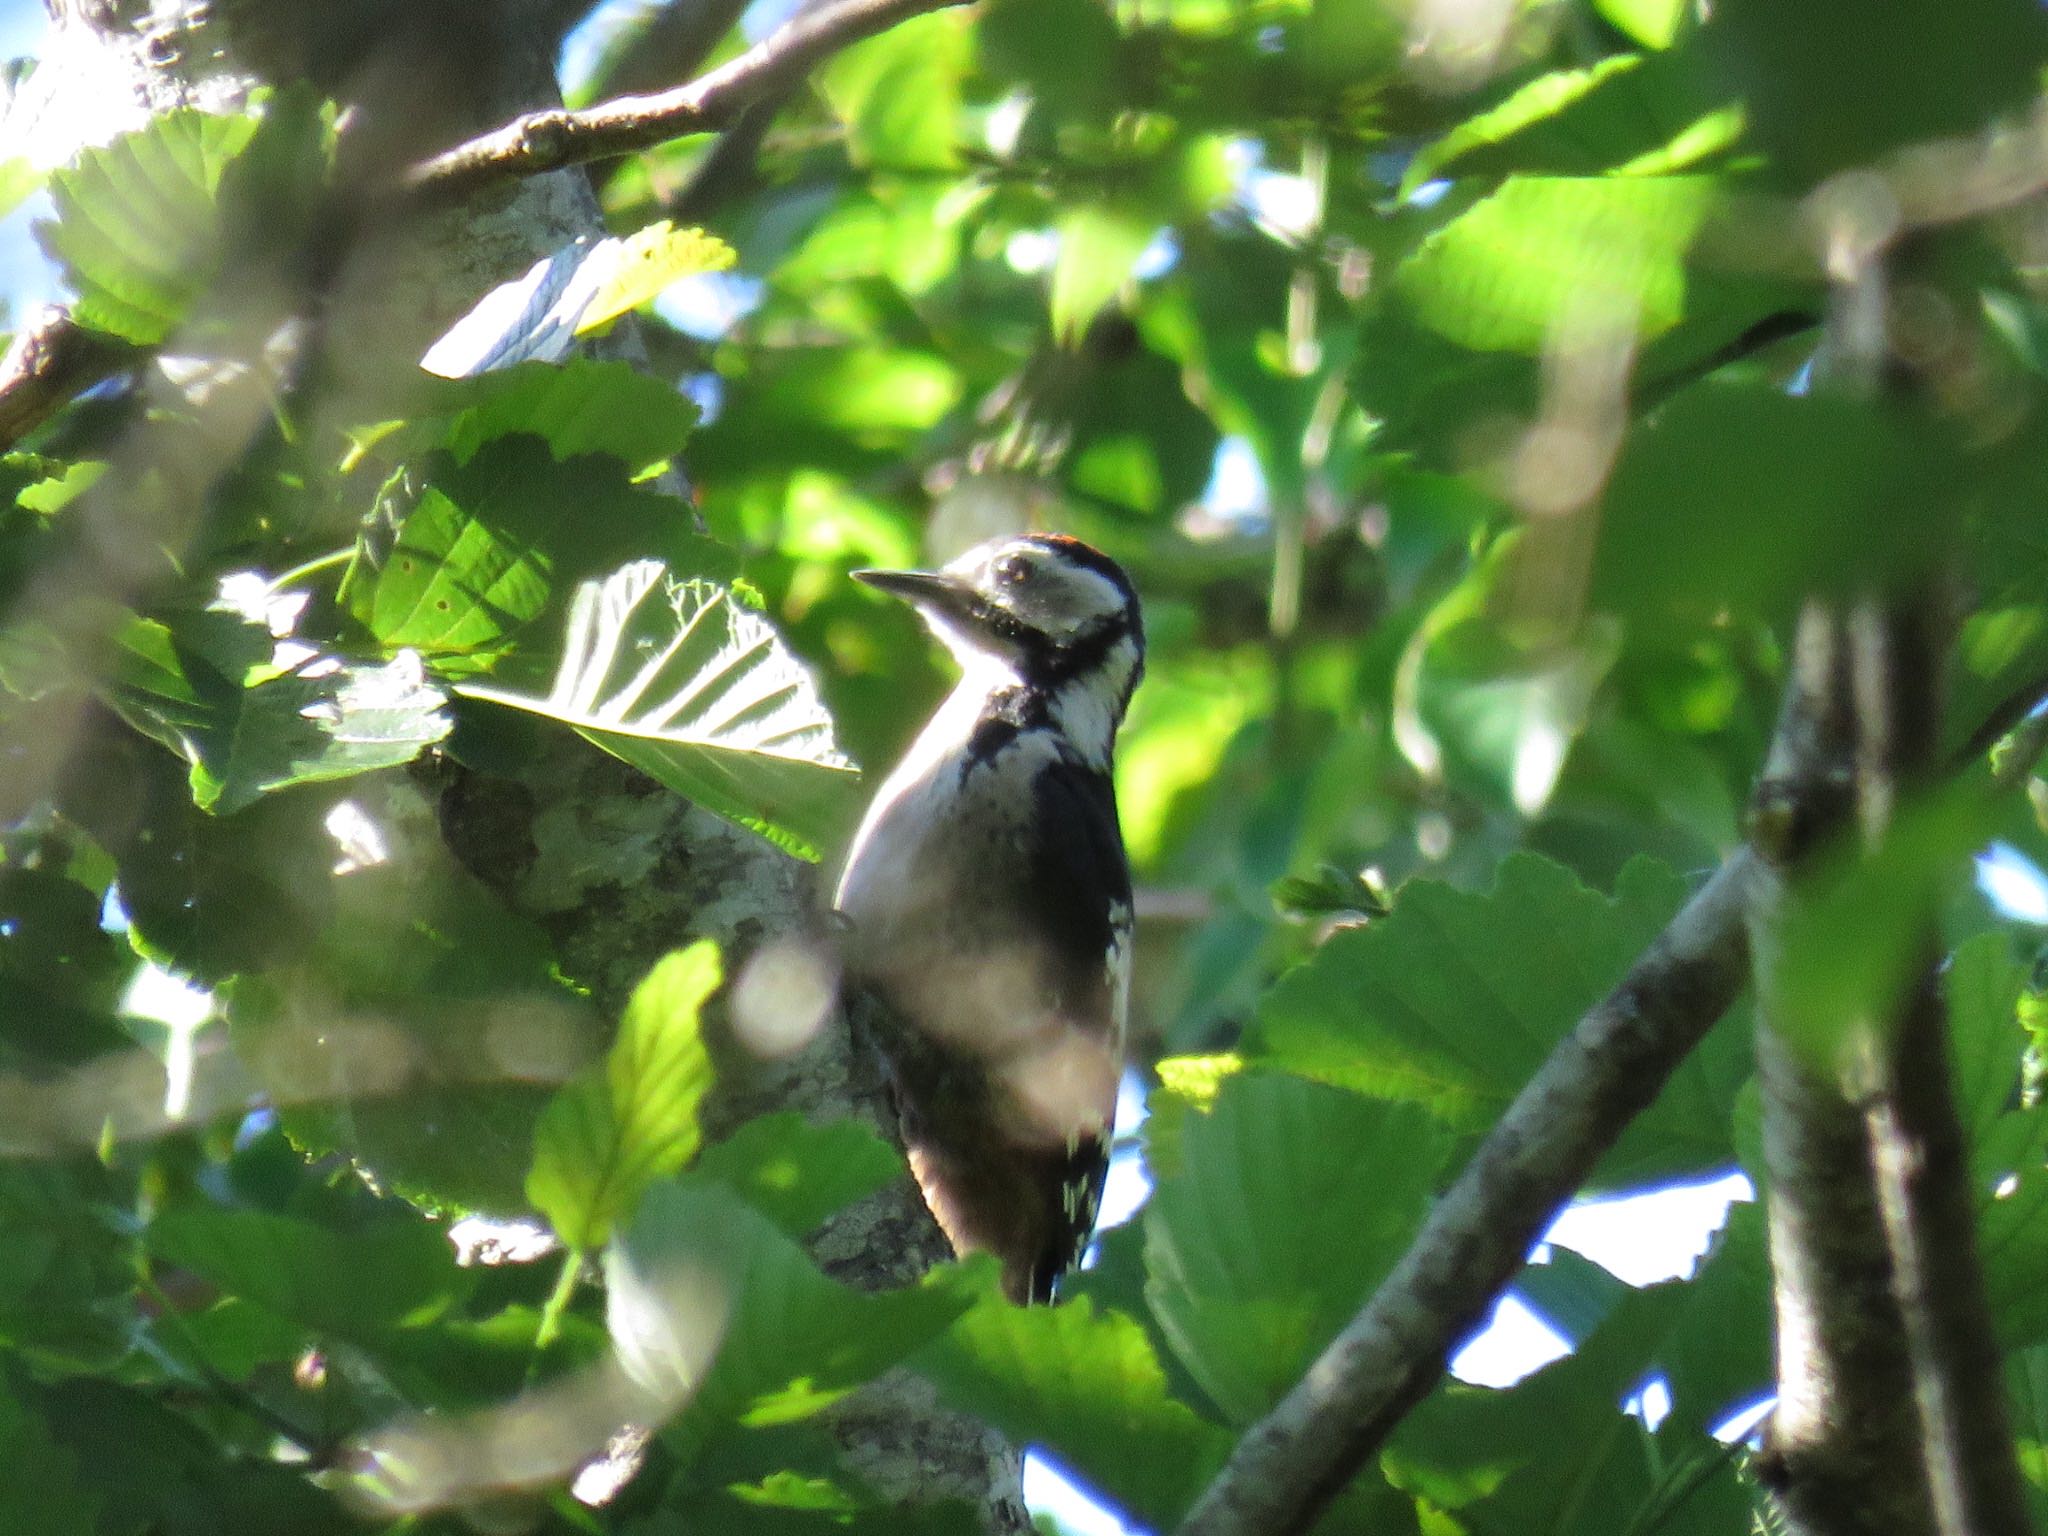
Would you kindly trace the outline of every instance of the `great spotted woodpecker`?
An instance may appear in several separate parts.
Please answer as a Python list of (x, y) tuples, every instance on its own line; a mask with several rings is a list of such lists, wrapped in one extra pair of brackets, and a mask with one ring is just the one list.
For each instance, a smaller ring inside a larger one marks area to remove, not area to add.
[(989, 1251), (1001, 1260), (1005, 1290), (1017, 1302), (1045, 1300), (1086, 1242), (1100, 1201), (1123, 1054), (1132, 951), (1131, 885), (1110, 775), (1114, 739), (1144, 665), (1139, 601), (1127, 576), (1111, 559), (1070, 536), (1034, 535), (982, 545), (938, 571), (858, 571), (855, 578), (911, 603), (960, 665), (962, 678), (876, 794), (849, 852), (834, 903), (847, 920), (848, 970), (878, 994), (900, 1027), (884, 1043), (910, 1166), (936, 1219), (959, 1252)]

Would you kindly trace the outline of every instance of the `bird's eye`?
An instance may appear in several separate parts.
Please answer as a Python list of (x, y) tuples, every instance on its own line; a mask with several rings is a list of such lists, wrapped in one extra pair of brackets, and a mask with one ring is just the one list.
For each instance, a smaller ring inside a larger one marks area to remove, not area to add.
[(998, 559), (992, 567), (992, 572), (997, 581), (1005, 585), (1018, 584), (1029, 578), (1033, 572), (1033, 564), (1021, 554), (1010, 554)]

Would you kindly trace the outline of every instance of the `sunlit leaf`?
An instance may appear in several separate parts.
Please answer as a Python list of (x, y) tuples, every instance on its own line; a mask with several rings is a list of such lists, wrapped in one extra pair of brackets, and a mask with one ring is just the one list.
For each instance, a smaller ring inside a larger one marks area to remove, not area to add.
[(1674, 327), (1686, 315), (1687, 285), (1683, 256), (1711, 211), (1716, 188), (1708, 177), (1665, 176), (1616, 178), (1518, 177), (1433, 233), (1396, 273), (1396, 286), (1426, 323), (1462, 345), (1479, 350), (1537, 353), (1554, 340), (1588, 346), (1609, 337), (1654, 337)]
[(23, 156), (0, 161), (0, 218), (9, 213), (42, 184), (45, 175)]
[(50, 190), (57, 217), (37, 228), (44, 247), (64, 268), (81, 295), (75, 314), (79, 322), (144, 345), (169, 336), (216, 271), (223, 254), (215, 200), (224, 167), (254, 136), (258, 121), (249, 115), (221, 116), (186, 108), (158, 116), (149, 126), (82, 153), (74, 165), (51, 176)]
[(1205, 1483), (1230, 1446), (1231, 1436), (1170, 1395), (1164, 1373), (1143, 1330), (1129, 1317), (1113, 1312), (1097, 1313), (1084, 1299), (1050, 1307), (1018, 1308), (1003, 1301), (991, 1288), (968, 1314), (914, 1362), (916, 1371), (934, 1381), (946, 1402), (986, 1419), (1014, 1441), (1039, 1444), (1065, 1469), (1149, 1524), (1171, 1525)]
[(599, 1248), (654, 1181), (681, 1168), (700, 1144), (697, 1107), (712, 1081), (712, 1062), (700, 1032), (699, 1012), (723, 979), (717, 948), (707, 940), (665, 956), (634, 990), (606, 1059), (561, 1088), (536, 1125), (533, 1163), (526, 1180), (527, 1196), (569, 1246), (583, 1251)]
[(972, 34), (959, 14), (943, 12), (913, 19), (844, 51), (820, 72), (819, 83), (827, 100), (847, 126), (849, 151), (857, 164), (899, 172), (949, 168), (957, 164), (962, 81), (971, 60)]
[(283, 92), (268, 100), (261, 114), (220, 115), (183, 107), (159, 114), (147, 126), (83, 151), (71, 165), (52, 174), (49, 186), (56, 217), (36, 226), (44, 247), (63, 267), (79, 297), (71, 312), (79, 324), (145, 346), (167, 340), (234, 257), (248, 254), (251, 229), (279, 238), (295, 228), (324, 176), (325, 130), (313, 97)]
[(1688, 10), (1685, 0), (1594, 0), (1596, 9), (1610, 22), (1641, 44), (1655, 49), (1669, 46)]
[(724, 242), (700, 229), (677, 229), (669, 220), (660, 220), (618, 240), (600, 242), (587, 259), (587, 266), (599, 269), (590, 299), (574, 327), (578, 335), (589, 333), (657, 297), (673, 283), (686, 276), (731, 268), (736, 254)]
[[(519, 647), (555, 642), (556, 633), (534, 630), (535, 620), (567, 610), (575, 583), (635, 557), (660, 554), (682, 575), (728, 579), (736, 569), (730, 553), (693, 532), (686, 509), (674, 499), (634, 485), (619, 458), (584, 455), (563, 459), (537, 436), (520, 434), (487, 437), (462, 461), (439, 453), (403, 470), (384, 490), (378, 525), (368, 531), (343, 591), (353, 611), (384, 647), (416, 649), (444, 675), (459, 676), (490, 669)], [(555, 658), (550, 650), (527, 671), (542, 676)]]
[(834, 745), (831, 722), (810, 675), (763, 618), (739, 605), (728, 590), (703, 581), (679, 580), (660, 562), (646, 559), (579, 587), (570, 610), (556, 679), (545, 696), (477, 684), (460, 685), (462, 694), (558, 719), (669, 787), (786, 845), (807, 852), (825, 844), (840, 827), (857, 770)]
[(1068, 212), (1058, 223), (1059, 249), (1054, 264), (1050, 295), (1053, 330), (1064, 340), (1075, 341), (1095, 317), (1114, 298), (1132, 274), (1138, 260), (1155, 233), (1156, 221), (1133, 209), (1107, 205), (1081, 205)]
[(725, 243), (696, 229), (679, 230), (664, 219), (627, 237), (581, 238), (536, 261), (525, 273), (494, 288), (444, 332), (419, 360), (425, 371), (446, 378), (470, 378), (527, 361), (558, 362), (568, 357), (578, 338), (652, 299), (679, 277), (728, 268), (736, 257)]
[(229, 662), (220, 650), (206, 656), (190, 628), (181, 633), (158, 621), (136, 620), (123, 629), (120, 657), (109, 687), (111, 701), (128, 720), (188, 760), (193, 801), (202, 808), (223, 815), (242, 809), (266, 793), (296, 784), (337, 779), (408, 762), (451, 731), (444, 693), (426, 681), (419, 657), (404, 651), (382, 665), (318, 654), (273, 677), (254, 657), (270, 655), (269, 637), (258, 628), (248, 631), (253, 649), (234, 656), (230, 676), (215, 664)]

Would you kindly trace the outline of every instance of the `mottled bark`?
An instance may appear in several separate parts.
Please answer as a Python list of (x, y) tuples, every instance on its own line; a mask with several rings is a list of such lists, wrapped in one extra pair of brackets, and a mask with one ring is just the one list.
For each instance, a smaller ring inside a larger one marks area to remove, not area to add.
[[(1798, 1017), (1779, 979), (1785, 919), (1817, 863), (1876, 848), (1894, 831), (1902, 803), (1935, 776), (1940, 658), (1935, 602), (1921, 593), (1897, 599), (1808, 605), (1796, 636), (1785, 720), (1758, 794), (1757, 840), (1768, 861), (1751, 915), (1760, 1009), (1758, 1050), (1777, 1324), (1779, 1398), (1757, 1468), (1789, 1530), (1808, 1536), (2023, 1533), (2029, 1529), (1976, 1243), (1974, 1194), (1951, 1086), (1932, 912), (1905, 926), (1916, 949), (1898, 995), (1839, 1026)], [(1838, 879), (1886, 879), (1880, 869), (1851, 867)]]

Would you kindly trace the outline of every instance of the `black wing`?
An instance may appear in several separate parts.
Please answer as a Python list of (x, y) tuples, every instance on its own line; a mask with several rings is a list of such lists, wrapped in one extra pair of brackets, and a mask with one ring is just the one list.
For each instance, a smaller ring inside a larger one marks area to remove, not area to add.
[(1129, 870), (1118, 823), (1113, 787), (1108, 774), (1062, 759), (1039, 773), (1034, 784), (1036, 804), (1024, 857), (1025, 877), (1021, 899), (1029, 907), (1033, 932), (1043, 936), (1057, 1002), (1072, 1018), (1099, 1026), (1106, 1035), (1121, 1029), (1111, 965), (1113, 955), (1128, 963), (1131, 890)]
[[(1027, 899), (1036, 907), (1050, 951), (1051, 973), (1059, 1004), (1081, 1026), (1098, 1031), (1121, 1071), (1123, 1019), (1119, 971), (1130, 964), (1132, 907), (1130, 874), (1119, 827), (1112, 783), (1106, 773), (1064, 760), (1038, 778), (1033, 843), (1027, 850)], [(1031, 1300), (1049, 1300), (1054, 1280), (1076, 1261), (1094, 1225), (1109, 1163), (1107, 1121), (1113, 1110), (1114, 1099), (1103, 1107), (1106, 1133), (1061, 1149), (1048, 1149), (1038, 1169), (1043, 1205), (1042, 1244), (1028, 1281)]]

